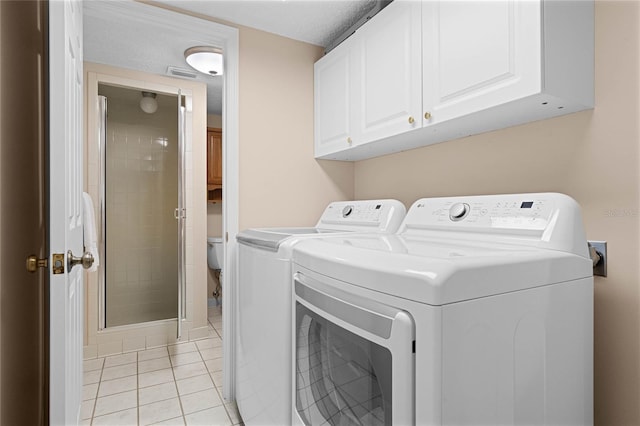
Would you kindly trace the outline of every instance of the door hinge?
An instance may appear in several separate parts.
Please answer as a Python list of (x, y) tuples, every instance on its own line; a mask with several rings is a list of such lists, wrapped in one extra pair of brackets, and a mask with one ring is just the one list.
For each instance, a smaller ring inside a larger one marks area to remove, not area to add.
[(52, 256), (52, 266), (53, 274), (64, 274), (64, 253), (54, 253)]

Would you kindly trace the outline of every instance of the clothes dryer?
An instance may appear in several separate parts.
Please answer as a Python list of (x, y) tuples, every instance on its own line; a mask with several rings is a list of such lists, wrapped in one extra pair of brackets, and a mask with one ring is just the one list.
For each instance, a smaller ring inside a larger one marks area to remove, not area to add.
[(238, 234), (239, 250), (239, 273), (237, 293), (238, 306), (236, 321), (238, 333), (236, 349), (236, 401), (245, 425), (289, 425), (291, 421), (291, 331), (292, 323), (291, 302), (292, 298), (290, 250), (299, 242), (306, 239), (357, 233), (392, 233), (397, 231), (406, 213), (405, 205), (396, 200), (368, 200), (357, 201), (333, 202), (326, 208), (315, 227), (305, 228), (266, 228), (245, 230)]
[(408, 425), (593, 424), (593, 276), (579, 207), (573, 199), (561, 194), (545, 193), (422, 199), (412, 205), (397, 235), (342, 236), (338, 238), (303, 240), (293, 248), (294, 325), (293, 329), (292, 424), (318, 425), (325, 424)]

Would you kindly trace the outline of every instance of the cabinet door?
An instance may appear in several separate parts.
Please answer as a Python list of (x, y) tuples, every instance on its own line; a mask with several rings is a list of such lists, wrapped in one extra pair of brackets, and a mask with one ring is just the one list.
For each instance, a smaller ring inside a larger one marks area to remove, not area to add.
[(356, 81), (359, 97), (356, 102), (356, 123), (359, 136), (358, 144), (380, 139), (421, 127), (422, 96), (421, 81), (422, 66), (421, 61), (421, 2), (397, 0), (390, 4), (373, 18), (355, 34), (357, 44), (355, 48), (357, 53), (359, 65), (359, 74)]
[(541, 90), (541, 5), (538, 1), (498, 0), (494, 1), (431, 1), (423, 3), (423, 102), (425, 110), (431, 116), (423, 114), (424, 126), (462, 116), (534, 94)]
[(349, 148), (356, 138), (352, 131), (352, 111), (353, 91), (352, 79), (354, 63), (351, 47), (351, 40), (348, 39), (314, 64), (314, 80), (315, 128), (314, 132), (315, 148), (315, 156), (320, 157)]
[(207, 136), (207, 181), (208, 185), (214, 185), (218, 187), (222, 185), (222, 132), (218, 129), (208, 129)]

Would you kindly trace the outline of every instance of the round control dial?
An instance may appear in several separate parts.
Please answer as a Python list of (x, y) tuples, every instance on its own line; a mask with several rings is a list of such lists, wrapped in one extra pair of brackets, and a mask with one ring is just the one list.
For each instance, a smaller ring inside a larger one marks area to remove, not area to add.
[(451, 221), (458, 221), (464, 219), (468, 214), (470, 210), (470, 206), (465, 203), (455, 203), (450, 207), (449, 214)]
[(348, 217), (353, 211), (353, 206), (349, 205), (348, 205), (343, 208), (342, 213), (343, 217)]

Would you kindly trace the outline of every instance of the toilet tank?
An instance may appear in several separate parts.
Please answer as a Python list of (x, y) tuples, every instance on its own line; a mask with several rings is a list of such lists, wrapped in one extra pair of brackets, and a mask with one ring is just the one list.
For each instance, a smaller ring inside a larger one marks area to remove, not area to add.
[(223, 242), (221, 237), (207, 237), (207, 252), (208, 268), (216, 270), (221, 270), (223, 261)]

